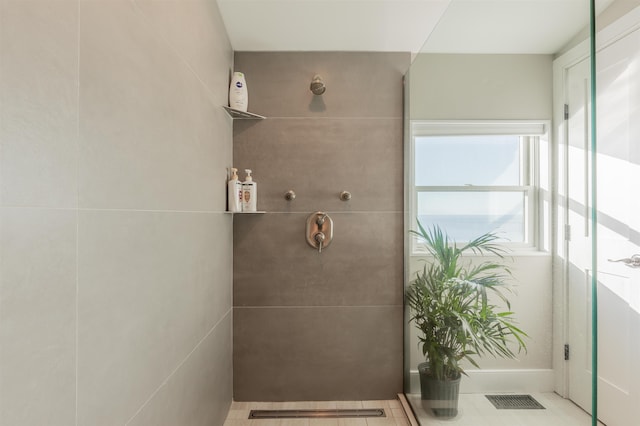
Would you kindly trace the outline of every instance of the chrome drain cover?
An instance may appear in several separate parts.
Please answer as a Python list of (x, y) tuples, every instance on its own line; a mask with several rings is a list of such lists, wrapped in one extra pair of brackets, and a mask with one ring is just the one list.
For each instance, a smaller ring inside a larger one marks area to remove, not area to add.
[(496, 409), (546, 409), (541, 404), (530, 395), (520, 395), (508, 394), (506, 395), (485, 395), (488, 400), (494, 405)]
[(293, 410), (250, 410), (249, 419), (269, 419), (292, 418), (354, 418), (377, 417), (386, 417), (384, 409), (313, 409), (307, 410), (303, 409)]

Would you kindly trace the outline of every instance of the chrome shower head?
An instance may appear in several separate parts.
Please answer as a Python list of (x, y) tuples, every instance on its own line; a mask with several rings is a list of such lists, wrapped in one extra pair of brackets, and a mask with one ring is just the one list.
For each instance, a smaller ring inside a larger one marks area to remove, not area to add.
[(314, 95), (321, 95), (325, 92), (326, 88), (326, 87), (322, 79), (319, 75), (315, 75), (310, 85), (310, 89)]

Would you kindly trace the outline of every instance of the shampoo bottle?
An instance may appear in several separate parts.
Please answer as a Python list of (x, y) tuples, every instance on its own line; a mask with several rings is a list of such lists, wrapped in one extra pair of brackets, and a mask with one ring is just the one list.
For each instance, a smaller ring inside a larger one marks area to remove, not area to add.
[(242, 184), (242, 208), (243, 212), (257, 212), (257, 183), (253, 181), (251, 174), (253, 172), (249, 169), (244, 170), (247, 174), (246, 180)]
[(228, 211), (233, 212), (242, 212), (242, 185), (238, 178), (237, 172), (237, 168), (231, 168), (232, 175), (228, 182)]
[(232, 78), (230, 86), (229, 95), (229, 106), (234, 109), (241, 111), (246, 112), (248, 108), (248, 93), (244, 74), (240, 72), (234, 72)]

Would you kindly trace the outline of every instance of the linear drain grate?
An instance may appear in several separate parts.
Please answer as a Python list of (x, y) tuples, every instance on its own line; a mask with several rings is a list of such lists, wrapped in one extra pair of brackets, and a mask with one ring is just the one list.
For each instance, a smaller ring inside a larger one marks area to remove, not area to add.
[(510, 394), (508, 395), (485, 395), (488, 400), (494, 405), (496, 409), (546, 409), (541, 404), (530, 395), (514, 395)]
[(314, 409), (310, 410), (250, 410), (249, 419), (269, 419), (292, 418), (354, 418), (377, 417), (386, 417), (384, 409)]

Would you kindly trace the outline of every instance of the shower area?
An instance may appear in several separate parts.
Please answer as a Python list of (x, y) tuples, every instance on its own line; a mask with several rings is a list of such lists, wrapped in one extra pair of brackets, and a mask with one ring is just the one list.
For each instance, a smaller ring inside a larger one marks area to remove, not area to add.
[[(404, 392), (420, 424), (498, 425), (593, 425), (626, 426), (634, 423), (633, 407), (640, 403), (638, 355), (640, 276), (639, 202), (632, 196), (634, 183), (639, 181), (637, 140), (639, 135), (640, 87), (640, 11), (638, 2), (499, 2), (453, 0), (418, 54), (414, 56), (405, 78), (405, 283), (406, 289), (430, 260), (419, 240), (410, 235), (420, 223), (426, 227), (438, 225), (462, 245), (481, 232), (496, 231), (510, 254), (507, 261), (515, 291), (508, 295), (519, 328), (527, 333), (526, 350), (510, 360), (488, 356), (476, 357), (479, 368), (464, 360), (457, 414), (439, 412), (422, 390), (417, 365), (425, 361), (417, 327), (410, 320), (412, 312), (405, 306)], [(484, 259), (472, 255), (465, 260), (476, 265)]]
[(244, 72), (251, 92), (250, 111), (268, 117), (263, 120), (233, 120), (233, 166), (252, 169), (258, 185), (258, 209), (264, 214), (236, 214), (233, 218), (233, 377), (234, 401), (344, 401), (394, 399), (402, 390), (403, 266), (403, 130), (402, 76), (411, 62), (409, 53), (333, 52), (234, 52), (234, 67)]
[[(597, 415), (606, 426), (637, 425), (634, 408), (640, 405), (640, 289), (639, 280), (640, 207), (635, 186), (640, 177), (639, 0), (597, 3), (597, 36), (594, 40), (587, 0), (410, 1), (443, 4), (444, 13), (420, 53), (357, 50), (315, 51), (235, 51), (215, 1), (96, 1), (0, 0), (0, 425), (222, 425), (234, 404), (279, 403), (285, 408), (309, 401), (308, 408), (384, 409), (387, 414), (402, 411), (396, 398), (404, 393), (422, 425), (589, 425)], [(424, 359), (404, 305), (404, 290), (426, 257), (408, 240), (417, 218), (505, 215), (493, 206), (507, 206), (510, 264), (517, 292), (510, 297), (518, 324), (528, 334), (527, 351), (514, 359), (481, 358), (462, 380), (458, 416), (444, 420), (423, 410), (417, 367)], [(257, 212), (238, 214), (226, 211), (228, 168), (251, 169), (258, 186)], [(429, 136), (460, 136), (461, 128), (485, 135), (517, 136), (506, 156), (454, 144), (429, 152)], [(235, 119), (227, 115), (230, 73), (242, 70), (250, 90), (249, 119)], [(531, 395), (544, 409), (497, 410), (486, 396)], [(326, 38), (332, 30), (324, 13), (294, 22)], [(399, 416), (327, 423), (400, 426)], [(255, 8), (295, 2), (219, 2), (246, 6), (256, 19), (267, 21)], [(370, 7), (374, 1), (329, 2), (338, 17), (345, 4)], [(375, 1), (396, 11), (409, 1)], [(376, 20), (377, 48), (388, 46)], [(475, 197), (465, 212), (453, 199)], [(435, 14), (426, 13), (417, 30), (424, 31)], [(479, 164), (482, 181), (466, 180)], [(233, 426), (259, 423), (244, 416)], [(497, 205), (486, 202), (494, 196), (510, 202)], [(348, 21), (350, 31), (365, 20)], [(285, 420), (274, 424), (315, 424)]]
[[(239, 402), (266, 401), (273, 402), (383, 400), (404, 392), (420, 424), (500, 425), (596, 425), (629, 426), (631, 407), (638, 403), (637, 337), (638, 333), (637, 228), (632, 184), (637, 178), (637, 149), (630, 142), (638, 135), (637, 21), (636, 3), (594, 4), (598, 27), (587, 2), (499, 2), (452, 0), (419, 53), (323, 52), (235, 52), (234, 64), (252, 83), (252, 110), (267, 120), (236, 120), (233, 126), (233, 166), (252, 169), (260, 186), (258, 208), (263, 214), (233, 216), (233, 327), (234, 401)], [(479, 357), (479, 369), (467, 363), (460, 387), (459, 413), (453, 418), (438, 417), (423, 406), (417, 367), (424, 360), (416, 330), (403, 303), (404, 290), (427, 259), (409, 236), (419, 220), (447, 227), (460, 242), (477, 231), (473, 219), (503, 234), (515, 292), (509, 296), (518, 327), (527, 333), (527, 350), (513, 359)], [(325, 233), (324, 212), (331, 218), (332, 242), (324, 244), (304, 232)], [(450, 138), (480, 136), (484, 145), (444, 144)], [(489, 398), (521, 406), (498, 409)], [(441, 145), (430, 151), (430, 137)]]

